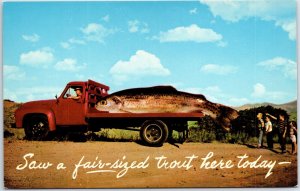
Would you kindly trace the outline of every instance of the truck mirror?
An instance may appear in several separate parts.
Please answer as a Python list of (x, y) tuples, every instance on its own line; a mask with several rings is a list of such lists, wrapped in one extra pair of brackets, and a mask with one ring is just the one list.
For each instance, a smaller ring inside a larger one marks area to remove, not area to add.
[(58, 97), (59, 96), (55, 95), (56, 101), (57, 104), (58, 102)]

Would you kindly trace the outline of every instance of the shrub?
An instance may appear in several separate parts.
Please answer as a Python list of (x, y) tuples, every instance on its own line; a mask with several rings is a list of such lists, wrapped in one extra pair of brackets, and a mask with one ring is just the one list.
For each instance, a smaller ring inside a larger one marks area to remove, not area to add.
[[(280, 113), (286, 116), (287, 121), (289, 116), (285, 110), (273, 108), (272, 106), (261, 106), (261, 107), (243, 110), (239, 111), (239, 117), (232, 122), (232, 128), (231, 132), (224, 132), (222, 128), (217, 125), (210, 117), (206, 116), (202, 118), (197, 122), (193, 121), (188, 123), (189, 133), (189, 137), (187, 141), (190, 142), (208, 142), (217, 141), (227, 143), (236, 143), (240, 144), (257, 143), (258, 141), (258, 134), (259, 132), (257, 126), (257, 117), (256, 117), (258, 113), (263, 113), (263, 119), (265, 119), (265, 114), (269, 113), (274, 116), (278, 117)], [(274, 143), (278, 142), (278, 138), (277, 134), (278, 130), (277, 125), (277, 121), (271, 120), (273, 126), (273, 130), (274, 138), (273, 136)]]

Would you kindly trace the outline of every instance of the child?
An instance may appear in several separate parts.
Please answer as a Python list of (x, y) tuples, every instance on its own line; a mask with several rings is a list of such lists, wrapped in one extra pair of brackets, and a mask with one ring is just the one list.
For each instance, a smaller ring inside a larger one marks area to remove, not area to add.
[(279, 142), (281, 146), (281, 149), (282, 153), (286, 153), (286, 135), (288, 123), (286, 122), (288, 121), (287, 118), (284, 114), (279, 114), (279, 117), (277, 117), (273, 116), (268, 113), (266, 113), (266, 115), (275, 120), (277, 120), (278, 127), (279, 131), (278, 134)]
[(273, 135), (272, 128), (272, 124), (269, 117), (267, 115), (265, 119), (266, 119), (265, 127), (266, 127), (267, 142), (268, 146), (269, 149), (273, 149)]
[(297, 146), (296, 135), (295, 135), (297, 132), (297, 125), (295, 121), (291, 121), (289, 125), (290, 125), (290, 138), (292, 142), (292, 154), (296, 154), (297, 150)]
[(263, 148), (263, 138), (265, 126), (264, 128), (264, 122), (262, 118), (263, 118), (263, 114), (262, 113), (258, 113), (257, 116), (258, 121), (258, 125), (259, 135), (257, 148)]

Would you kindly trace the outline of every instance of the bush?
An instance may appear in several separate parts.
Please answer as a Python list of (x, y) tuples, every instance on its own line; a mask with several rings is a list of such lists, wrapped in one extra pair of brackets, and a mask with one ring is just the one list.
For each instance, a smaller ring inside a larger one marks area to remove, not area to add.
[(216, 137), (214, 133), (212, 132), (206, 131), (205, 129), (195, 128), (191, 128), (190, 130), (189, 139), (188, 137), (187, 142), (199, 142), (210, 143), (215, 140), (216, 140)]
[[(216, 141), (226, 143), (250, 144), (248, 143), (256, 144), (258, 141), (258, 134), (259, 132), (257, 126), (257, 117), (256, 117), (258, 113), (263, 113), (263, 119), (265, 119), (265, 114), (269, 113), (274, 116), (278, 117), (280, 113), (286, 116), (287, 121), (289, 116), (285, 110), (273, 108), (272, 106), (261, 106), (261, 107), (243, 110), (239, 111), (239, 117), (232, 122), (232, 128), (231, 132), (224, 132), (222, 128), (217, 125), (210, 117), (206, 116), (202, 118), (197, 122), (193, 121), (192, 122), (188, 122), (189, 134), (188, 142), (206, 142), (204, 143)], [(274, 143), (278, 142), (278, 135), (277, 137), (278, 130), (277, 125), (277, 121), (271, 120), (273, 125), (273, 129), (274, 137), (273, 136)], [(263, 138), (266, 139), (266, 137)]]
[(197, 122), (193, 121), (188, 123), (189, 133), (189, 137), (187, 140), (187, 142), (200, 142), (209, 143), (217, 139), (218, 135), (216, 132), (216, 123), (210, 117), (206, 116), (202, 118)]

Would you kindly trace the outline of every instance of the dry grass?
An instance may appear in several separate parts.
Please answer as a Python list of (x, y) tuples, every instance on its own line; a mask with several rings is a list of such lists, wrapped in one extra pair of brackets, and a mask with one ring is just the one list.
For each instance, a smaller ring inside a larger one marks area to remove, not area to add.
[(16, 140), (20, 140), (24, 139), (25, 136), (24, 129), (21, 129), (11, 128), (11, 124), (15, 122), (14, 114), (15, 110), (21, 106), (21, 104), (20, 103), (16, 103), (12, 101), (8, 100), (4, 100), (3, 102), (4, 110), (4, 138), (11, 140), (12, 139)]

